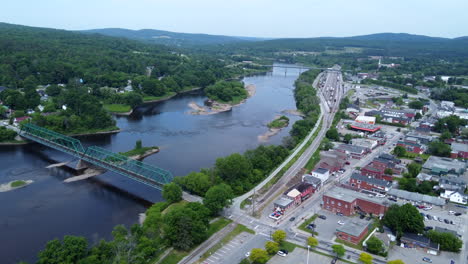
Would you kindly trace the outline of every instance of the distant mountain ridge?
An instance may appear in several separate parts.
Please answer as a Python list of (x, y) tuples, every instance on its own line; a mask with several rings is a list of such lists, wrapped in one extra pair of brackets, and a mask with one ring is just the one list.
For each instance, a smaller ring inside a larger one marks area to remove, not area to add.
[(134, 30), (118, 28), (105, 28), (103, 29), (98, 29), (84, 30), (79, 32), (86, 33), (95, 33), (109, 36), (120, 37), (161, 44), (177, 46), (208, 45), (213, 45), (230, 43), (258, 41), (265, 39), (250, 37), (242, 37), (218, 35), (187, 33), (182, 33), (151, 29)]

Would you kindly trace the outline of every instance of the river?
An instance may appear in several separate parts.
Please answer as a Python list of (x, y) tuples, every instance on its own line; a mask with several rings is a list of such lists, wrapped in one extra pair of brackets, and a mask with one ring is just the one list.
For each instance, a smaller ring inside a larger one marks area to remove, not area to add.
[[(149, 187), (111, 172), (87, 180), (70, 183), (62, 182), (72, 174), (60, 168), (46, 169), (51, 163), (51, 159), (62, 162), (72, 160), (70, 156), (37, 144), (32, 145), (0, 148), (0, 184), (15, 180), (34, 180), (33, 184), (23, 188), (8, 192), (0, 193), (0, 262), (9, 264), (22, 261), (35, 262), (37, 253), (44, 248), (46, 242), (55, 238), (61, 238), (65, 235), (77, 235), (87, 237), (91, 244), (102, 238), (108, 239), (114, 226), (120, 224), (129, 226), (138, 222), (138, 213), (143, 213), (150, 204), (162, 200), (160, 192)], [(267, 131), (266, 124), (283, 111), (289, 109), (296, 109), (293, 94), (293, 85), (301, 70), (275, 67), (273, 72), (244, 78), (244, 83), (256, 85), (256, 93), (243, 104), (235, 107), (231, 111), (212, 115), (190, 115), (188, 104), (193, 101), (201, 105), (206, 98), (201, 91), (179, 95), (167, 101), (141, 106), (130, 117), (116, 117), (117, 125), (122, 131), (117, 134), (80, 137), (84, 145), (96, 145), (117, 152), (132, 149), (136, 140), (141, 139), (144, 145), (156, 145), (161, 147), (161, 152), (144, 159), (146, 162), (170, 171), (175, 176), (180, 176), (199, 169), (212, 166), (217, 158), (254, 148), (261, 144), (281, 144), (283, 137), (287, 135), (292, 125), (299, 117), (285, 114), (291, 119), (290, 125), (264, 143), (259, 142), (257, 137)]]

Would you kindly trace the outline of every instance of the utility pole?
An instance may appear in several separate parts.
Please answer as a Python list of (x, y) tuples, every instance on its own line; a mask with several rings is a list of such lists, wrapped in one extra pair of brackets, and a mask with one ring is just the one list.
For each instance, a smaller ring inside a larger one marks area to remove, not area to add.
[(254, 216), (255, 212), (255, 196), (256, 192), (254, 187), (253, 191), (252, 200), (252, 216)]

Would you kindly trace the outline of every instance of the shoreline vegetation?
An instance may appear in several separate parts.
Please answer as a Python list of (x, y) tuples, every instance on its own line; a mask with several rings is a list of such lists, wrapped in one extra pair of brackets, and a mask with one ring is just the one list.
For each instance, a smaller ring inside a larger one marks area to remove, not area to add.
[(142, 145), (142, 141), (138, 139), (135, 143), (135, 148), (126, 152), (119, 152), (119, 154), (128, 157), (132, 159), (138, 160), (140, 161), (147, 157), (151, 155), (159, 152), (159, 147), (157, 146), (143, 147)]
[[(188, 112), (189, 114), (196, 115), (208, 115), (215, 114), (232, 110), (233, 107), (243, 104), (246, 100), (254, 95), (256, 91), (255, 85), (251, 84), (244, 86), (244, 93), (238, 90), (239, 96), (231, 95), (224, 97), (232, 99), (228, 101), (220, 99), (218, 96), (214, 95), (209, 96), (208, 91), (207, 94), (209, 99), (205, 103), (206, 106), (201, 106), (194, 102), (191, 102), (187, 105), (193, 110)], [(233, 86), (235, 90), (239, 87), (237, 83), (242, 83), (237, 81), (231, 88), (227, 88), (229, 91)], [(221, 93), (224, 91), (215, 91), (214, 93)], [(223, 83), (219, 85), (224, 85)], [(213, 89), (218, 89), (217, 87)]]
[(272, 137), (279, 133), (281, 130), (289, 125), (289, 118), (283, 115), (279, 116), (276, 116), (274, 120), (267, 124), (267, 126), (269, 130), (263, 134), (258, 136), (258, 141), (262, 142), (266, 142), (267, 141)]
[(0, 185), (0, 192), (5, 192), (15, 190), (26, 186), (34, 182), (32, 181), (34, 180), (16, 180), (14, 181), (13, 181), (3, 184)]

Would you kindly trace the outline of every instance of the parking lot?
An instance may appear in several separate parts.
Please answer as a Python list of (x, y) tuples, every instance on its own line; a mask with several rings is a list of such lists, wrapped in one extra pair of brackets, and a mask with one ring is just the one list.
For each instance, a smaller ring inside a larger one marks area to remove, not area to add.
[[(449, 229), (455, 231), (460, 235), (464, 236), (463, 231), (464, 233), (464, 226), (466, 223), (466, 215), (464, 213), (464, 209), (459, 208), (452, 205), (448, 205), (448, 208), (443, 209), (438, 207), (434, 207), (430, 210), (417, 209), (422, 213), (426, 215), (428, 214), (431, 216), (436, 216), (439, 220), (428, 219), (424, 221), (425, 226), (438, 227)], [(459, 216), (451, 215), (448, 212), (450, 211), (459, 212), (463, 214)], [(444, 222), (444, 218), (454, 223), (452, 224), (448, 224)]]
[[(285, 257), (283, 257), (276, 255), (268, 261), (268, 264), (285, 264), (283, 263), (306, 264), (307, 262), (307, 249), (297, 248), (292, 252), (291, 252)], [(313, 263), (322, 264), (331, 263), (332, 259), (328, 257), (309, 251), (309, 263)], [(337, 261), (336, 263), (342, 263), (341, 261)]]
[(407, 263), (423, 263), (422, 258), (426, 257), (431, 259), (432, 263), (439, 264), (450, 264), (451, 259), (455, 260), (455, 263), (460, 263), (457, 261), (459, 258), (459, 254), (448, 252), (441, 252), (441, 254), (437, 256), (431, 255), (427, 253), (422, 250), (418, 250), (413, 248), (403, 248), (395, 245), (389, 252), (388, 259), (392, 260), (395, 259), (403, 259)]

